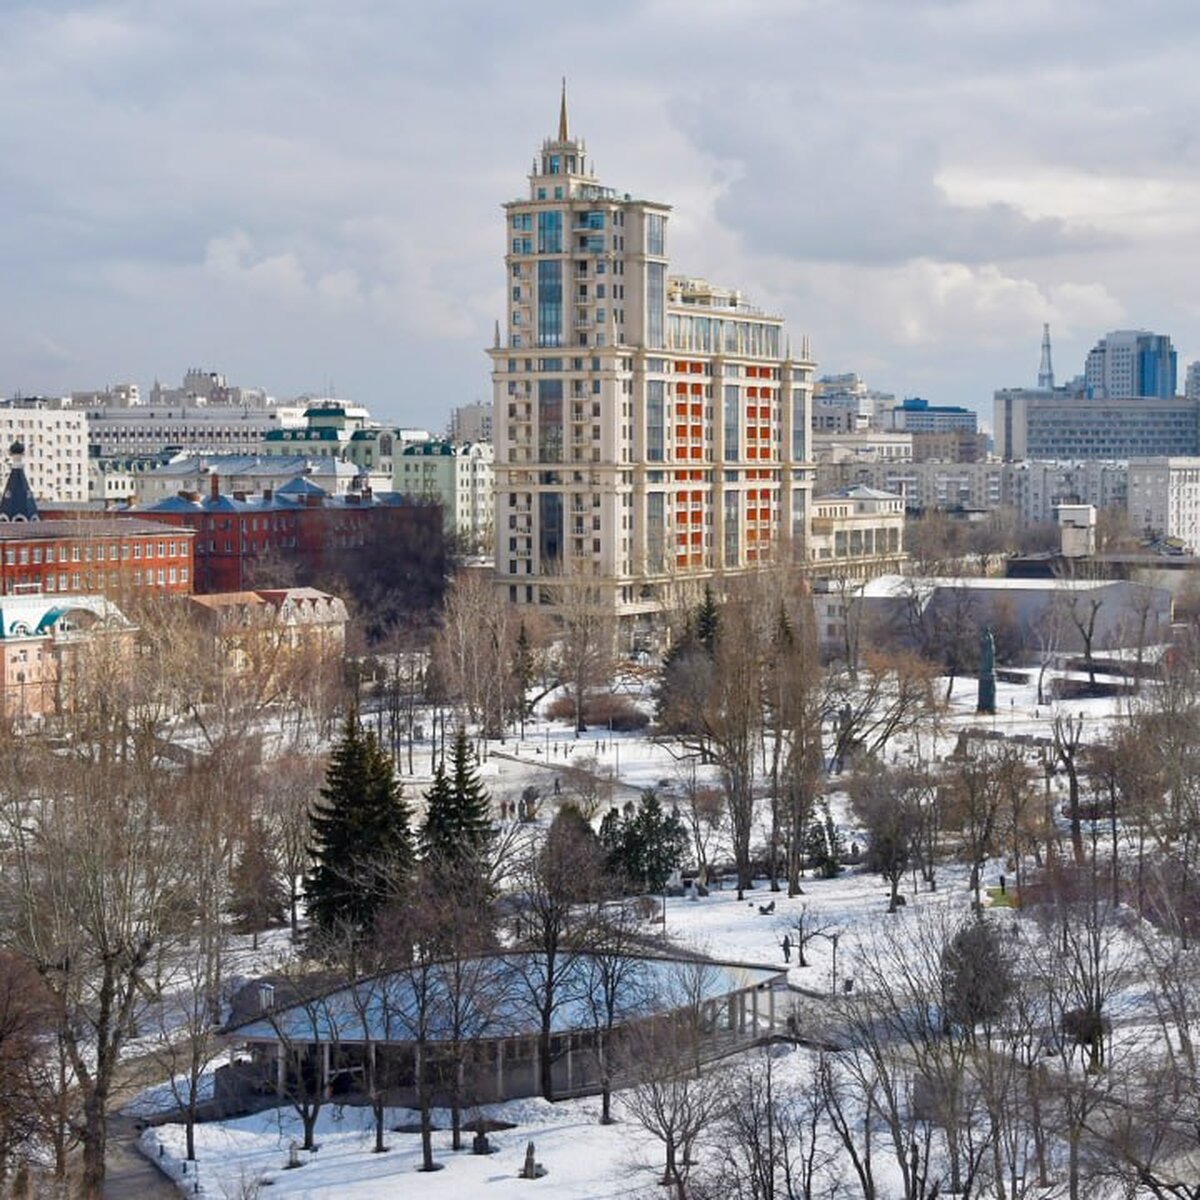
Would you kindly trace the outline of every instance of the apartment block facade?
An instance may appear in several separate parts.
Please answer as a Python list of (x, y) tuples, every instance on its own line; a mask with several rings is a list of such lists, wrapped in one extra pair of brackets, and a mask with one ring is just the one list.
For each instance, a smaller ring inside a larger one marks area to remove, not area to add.
[(489, 442), (456, 444), (439, 438), (406, 446), (396, 459), (393, 489), (400, 494), (441, 504), (446, 534), (457, 539), (470, 554), (490, 553), (494, 536), (494, 448)]
[[(0, 402), (0, 477), (7, 475), (14, 465), (14, 457), (21, 459), (30, 489), (38, 500), (58, 502), (79, 502), (88, 499), (88, 439), (84, 414), (54, 399), (26, 399)], [(23, 448), (14, 455), (13, 446)]]
[(669, 205), (603, 187), (587, 166), (585, 142), (569, 134), (564, 96), (557, 136), (546, 140), (534, 162), (527, 197), (504, 204), (507, 312), (490, 353), (493, 377), (496, 496), (495, 569), (497, 583), (510, 602), (556, 605), (568, 580), (583, 580), (590, 595), (620, 617), (651, 617), (674, 584), (745, 572), (783, 553), (803, 558), (808, 544), (813, 362), (791, 354), (781, 318), (749, 305), (739, 292), (670, 273)]

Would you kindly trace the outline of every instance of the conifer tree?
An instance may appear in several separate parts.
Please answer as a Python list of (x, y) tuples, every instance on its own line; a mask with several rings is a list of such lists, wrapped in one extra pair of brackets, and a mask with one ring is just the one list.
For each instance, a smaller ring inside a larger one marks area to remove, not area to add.
[(696, 639), (710, 656), (714, 655), (720, 630), (720, 614), (711, 587), (706, 583), (703, 599), (698, 608), (695, 623)]
[(315, 929), (324, 935), (342, 931), (356, 936), (369, 933), (381, 908), (404, 891), (414, 859), (409, 810), (404, 802), (391, 760), (380, 748), (373, 733), (362, 730), (355, 710), (348, 715), (343, 735), (333, 750), (320, 800), (310, 814), (313, 868), (306, 881), (309, 915)]
[(666, 812), (653, 789), (643, 794), (638, 805), (626, 804), (623, 814), (612, 808), (601, 823), (599, 838), (606, 855), (607, 869), (633, 887), (641, 890), (658, 891), (664, 887), (672, 872), (680, 863), (687, 846), (687, 831), (677, 812)]
[(528, 692), (533, 682), (534, 665), (532, 645), (523, 619), (520, 624), (512, 661), (512, 683), (520, 727), (520, 735), (523, 740), (525, 734), (525, 724), (528, 713)]
[(439, 764), (430, 791), (426, 793), (427, 809), (421, 839), (423, 855), (428, 858), (456, 868), (466, 862), (481, 865), (492, 838), (490, 797), (480, 780), (473, 751), (464, 729), (459, 727), (450, 754), (450, 770), (448, 774), (444, 763)]

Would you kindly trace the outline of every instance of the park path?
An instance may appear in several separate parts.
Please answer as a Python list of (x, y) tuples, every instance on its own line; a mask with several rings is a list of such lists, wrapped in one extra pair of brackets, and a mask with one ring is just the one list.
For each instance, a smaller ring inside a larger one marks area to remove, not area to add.
[(178, 1200), (180, 1193), (158, 1168), (140, 1152), (136, 1144), (140, 1131), (135, 1119), (115, 1113), (110, 1120), (107, 1148), (105, 1181), (103, 1191), (104, 1200)]

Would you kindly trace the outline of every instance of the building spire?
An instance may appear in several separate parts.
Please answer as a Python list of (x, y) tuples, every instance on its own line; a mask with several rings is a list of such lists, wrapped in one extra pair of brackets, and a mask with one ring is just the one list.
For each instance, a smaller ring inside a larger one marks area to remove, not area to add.
[(558, 133), (558, 142), (565, 142), (569, 140), (568, 127), (566, 83), (565, 75), (562, 80), (562, 86)]
[(1054, 386), (1054, 375), (1051, 356), (1051, 346), (1049, 324), (1045, 323), (1043, 327), (1043, 335), (1041, 351), (1041, 358), (1038, 377), (1038, 390), (1052, 390)]

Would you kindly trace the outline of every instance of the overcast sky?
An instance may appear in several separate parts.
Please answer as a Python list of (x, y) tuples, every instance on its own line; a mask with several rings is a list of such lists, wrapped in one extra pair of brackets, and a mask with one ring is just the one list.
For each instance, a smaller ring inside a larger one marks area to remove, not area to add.
[(502, 201), (526, 194), (530, 157), (556, 125), (560, 75), (568, 75), (572, 130), (586, 139), (602, 183), (672, 204), (671, 268), (742, 288), (754, 301), (786, 315), (794, 346), (807, 332), (821, 372), (859, 371), (876, 388), (989, 410), (994, 387), (1035, 382), (1042, 321), (1051, 322), (1058, 379), (1080, 372), (1085, 351), (1109, 328), (1144, 327), (1171, 334), (1183, 364), (1200, 353), (1200, 9), (1193, 0), (620, 0), (590, 6), (480, 0), (130, 0), (84, 4), (0, 1), (0, 394), (58, 393), (130, 380), (176, 382), (194, 365), (282, 396), (333, 389), (389, 419), (441, 428), (452, 405), (491, 395), (484, 350), (504, 302)]

